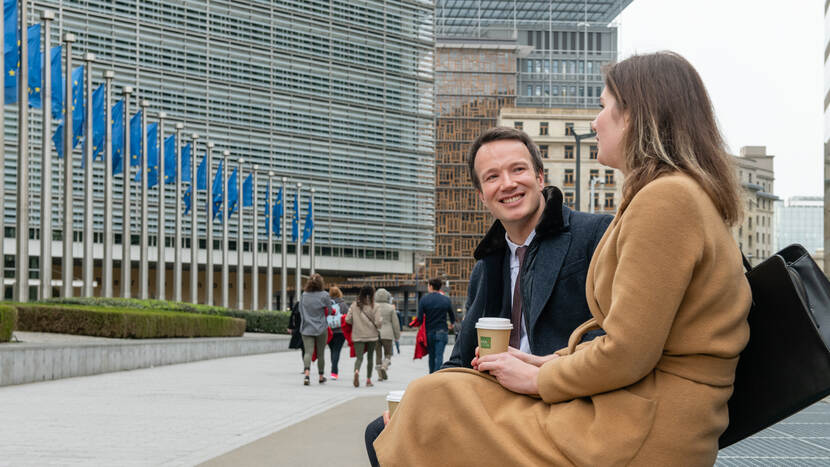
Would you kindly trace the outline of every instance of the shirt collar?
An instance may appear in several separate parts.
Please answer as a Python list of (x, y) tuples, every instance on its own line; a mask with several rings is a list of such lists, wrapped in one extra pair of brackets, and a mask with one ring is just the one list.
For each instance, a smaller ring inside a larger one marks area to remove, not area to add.
[(521, 246), (529, 246), (529, 245), (535, 236), (536, 233), (534, 228), (530, 233), (523, 244), (519, 245), (512, 242), (505, 231), (505, 239), (507, 243), (509, 250), (510, 248), (511, 257), (514, 257), (517, 249)]

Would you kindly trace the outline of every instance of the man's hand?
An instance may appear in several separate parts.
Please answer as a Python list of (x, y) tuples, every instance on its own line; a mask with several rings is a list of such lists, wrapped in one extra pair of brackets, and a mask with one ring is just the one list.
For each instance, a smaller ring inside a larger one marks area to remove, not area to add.
[(508, 351), (506, 352), (478, 357), (474, 360), (479, 371), (488, 371), (491, 375), (495, 377), (502, 386), (516, 393), (534, 395), (538, 394), (538, 377), (539, 369), (537, 366), (524, 362)]

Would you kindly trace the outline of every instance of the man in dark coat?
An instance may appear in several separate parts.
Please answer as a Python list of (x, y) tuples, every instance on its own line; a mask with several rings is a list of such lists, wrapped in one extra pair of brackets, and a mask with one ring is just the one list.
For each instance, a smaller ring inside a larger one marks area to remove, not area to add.
[[(475, 324), (480, 317), (498, 317), (510, 319), (513, 324), (509, 345), (528, 354), (547, 355), (566, 346), (571, 332), (591, 317), (585, 298), (585, 287), (587, 270), (595, 248), (611, 221), (612, 216), (589, 214), (574, 211), (564, 206), (562, 192), (555, 187), (544, 187), (543, 165), (538, 148), (524, 132), (510, 128), (493, 128), (482, 134), (471, 146), (467, 161), (471, 180), (481, 200), (496, 220), (474, 252), (477, 262), (471, 274), (466, 305), (466, 314), (450, 358), (442, 367), (470, 367), (478, 342)], [(365, 437), (370, 463), (378, 465), (372, 444), (385, 425), (383, 418), (378, 418), (367, 427)]]

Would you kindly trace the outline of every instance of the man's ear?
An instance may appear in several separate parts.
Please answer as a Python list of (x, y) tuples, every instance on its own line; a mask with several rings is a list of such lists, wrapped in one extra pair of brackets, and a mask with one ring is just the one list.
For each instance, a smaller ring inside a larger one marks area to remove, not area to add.
[(480, 188), (476, 188), (476, 191), (481, 202), (482, 202), (483, 205), (485, 202), (483, 195), (483, 194)]

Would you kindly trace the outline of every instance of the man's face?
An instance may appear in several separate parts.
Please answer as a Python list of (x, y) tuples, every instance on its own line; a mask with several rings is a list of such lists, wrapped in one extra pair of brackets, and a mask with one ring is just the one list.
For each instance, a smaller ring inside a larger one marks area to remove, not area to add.
[(475, 158), (474, 168), (480, 183), (479, 197), (493, 215), (505, 224), (511, 224), (529, 221), (538, 210), (542, 201), (543, 175), (535, 173), (528, 148), (519, 140), (497, 140), (482, 145)]

